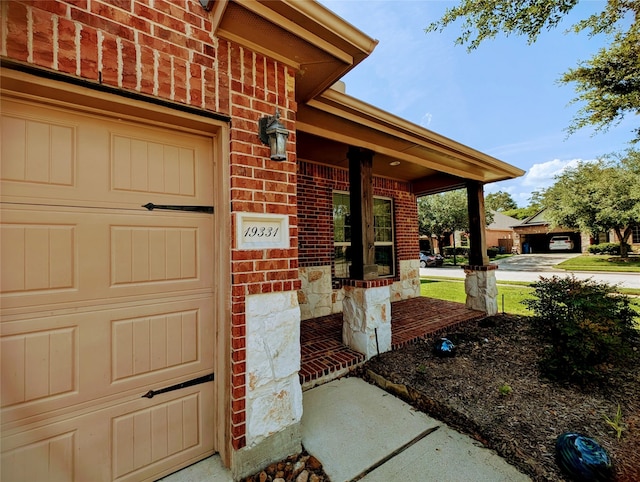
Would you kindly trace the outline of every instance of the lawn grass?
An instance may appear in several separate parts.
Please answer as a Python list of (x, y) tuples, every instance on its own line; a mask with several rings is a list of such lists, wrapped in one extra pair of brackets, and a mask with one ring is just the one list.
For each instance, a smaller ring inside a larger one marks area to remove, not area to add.
[[(428, 297), (461, 303), (465, 303), (466, 299), (464, 287), (464, 280), (446, 280), (424, 279), (421, 279), (421, 295)], [(504, 312), (507, 313), (521, 315), (532, 315), (531, 311), (526, 308), (521, 302), (527, 298), (532, 298), (533, 289), (527, 286), (511, 286), (498, 284), (498, 311), (503, 313), (503, 299), (504, 301)]]
[(599, 255), (582, 255), (567, 260), (557, 265), (556, 268), (568, 270), (578, 271), (582, 270), (587, 271), (628, 272), (640, 272), (640, 256), (633, 256), (624, 261), (619, 256)]
[[(460, 266), (465, 265), (469, 263), (468, 258), (462, 255), (456, 255), (456, 266)], [(492, 262), (500, 259), (507, 258), (513, 256), (513, 254), (509, 253), (507, 254), (499, 254), (489, 260)], [(444, 259), (443, 265), (452, 266), (454, 265), (454, 256), (446, 256)]]
[[(522, 300), (533, 298), (533, 289), (530, 282), (516, 281), (504, 281), (502, 282), (497, 282), (498, 294), (497, 300), (498, 304), (498, 311), (513, 314), (531, 316), (533, 313), (522, 304)], [(466, 296), (464, 288), (464, 280), (458, 278), (436, 277), (421, 278), (421, 295), (432, 298), (462, 303), (466, 303)], [(638, 326), (640, 330), (640, 290), (631, 288), (617, 288), (619, 293), (627, 295), (631, 295), (631, 306), (639, 315), (637, 320)]]
[[(454, 281), (463, 282), (465, 278), (457, 277), (435, 276), (422, 276), (421, 278), (422, 280), (439, 281)], [(497, 281), (497, 285), (516, 286), (531, 286), (532, 281), (512, 281), (504, 280), (502, 281)], [(640, 295), (640, 289), (638, 289), (636, 294)]]

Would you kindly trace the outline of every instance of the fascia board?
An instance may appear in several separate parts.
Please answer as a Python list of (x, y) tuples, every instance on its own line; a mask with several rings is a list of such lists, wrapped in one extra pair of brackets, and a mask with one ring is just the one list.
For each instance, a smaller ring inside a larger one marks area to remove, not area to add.
[(370, 55), (377, 45), (379, 41), (370, 37), (319, 3), (314, 1), (286, 0), (282, 1), (295, 10), (316, 21), (332, 33), (358, 49), (366, 56)]
[[(509, 176), (516, 177), (522, 176), (525, 171), (446, 137), (424, 128), (334, 89), (328, 89), (318, 100), (310, 101), (308, 105), (359, 123), (366, 119), (366, 124), (372, 128), (378, 129), (426, 148), (437, 150), (448, 156), (453, 156), (469, 162), (483, 166), (491, 166), (496, 170)], [(323, 102), (326, 98), (330, 103)]]
[(353, 56), (317, 35), (304, 28), (268, 7), (268, 4), (263, 4), (254, 0), (234, 0), (244, 8), (266, 19), (275, 25), (291, 33), (310, 44), (324, 51), (347, 65), (352, 65), (354, 61)]

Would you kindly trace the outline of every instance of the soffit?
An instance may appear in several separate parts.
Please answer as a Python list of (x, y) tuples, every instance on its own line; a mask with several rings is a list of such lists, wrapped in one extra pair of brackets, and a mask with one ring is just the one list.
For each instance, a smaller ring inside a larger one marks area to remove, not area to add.
[[(298, 158), (343, 167), (347, 167), (346, 152), (350, 146), (365, 148), (374, 152), (374, 174), (411, 182), (417, 194), (435, 193), (462, 187), (468, 179), (488, 183), (523, 176), (524, 171), (478, 151), (395, 116), (333, 89), (329, 90), (299, 108), (296, 121)], [(398, 166), (390, 166), (392, 161), (400, 161)]]
[(305, 102), (322, 92), (339, 79), (372, 52), (377, 42), (352, 26), (315, 1), (286, 0), (276, 1), (235, 0), (221, 4), (214, 14), (217, 19), (216, 36), (229, 40), (281, 62), (296, 70), (296, 102)]

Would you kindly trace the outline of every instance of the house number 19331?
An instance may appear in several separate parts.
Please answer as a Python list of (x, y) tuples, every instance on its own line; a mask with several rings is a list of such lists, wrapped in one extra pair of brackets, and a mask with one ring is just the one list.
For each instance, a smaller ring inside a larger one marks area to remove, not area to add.
[(245, 228), (244, 234), (244, 238), (251, 238), (255, 237), (262, 238), (276, 237), (279, 230), (279, 226), (262, 226), (250, 225)]
[(281, 214), (257, 213), (237, 213), (237, 229), (236, 233), (237, 247), (240, 249), (258, 249), (281, 248), (288, 248), (290, 244), (289, 233), (288, 216)]

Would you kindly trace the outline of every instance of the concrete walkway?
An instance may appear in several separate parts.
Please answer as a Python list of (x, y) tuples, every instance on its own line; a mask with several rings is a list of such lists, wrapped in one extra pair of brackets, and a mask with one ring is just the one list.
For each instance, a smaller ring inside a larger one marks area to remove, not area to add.
[(366, 482), (422, 481), (453, 482), (506, 482), (531, 481), (528, 477), (474, 440), (451, 429), (444, 424), (415, 410), (403, 401), (358, 378), (343, 378), (304, 392), (302, 427), (303, 444), (308, 451), (319, 459), (332, 482), (343, 482), (359, 480)]
[[(394, 482), (398, 481), (447, 482), (523, 482), (532, 480), (493, 452), (472, 439), (453, 430), (444, 424), (414, 409), (409, 405), (385, 391), (358, 378), (342, 378), (303, 392), (302, 442), (307, 451), (319, 459), (332, 482), (345, 482), (359, 480), (366, 482)], [(163, 482), (232, 482), (230, 472), (222, 466), (219, 456), (214, 456), (162, 479)]]
[(226, 469), (223, 465), (219, 455), (214, 455), (161, 479), (157, 482), (234, 482), (230, 470)]

